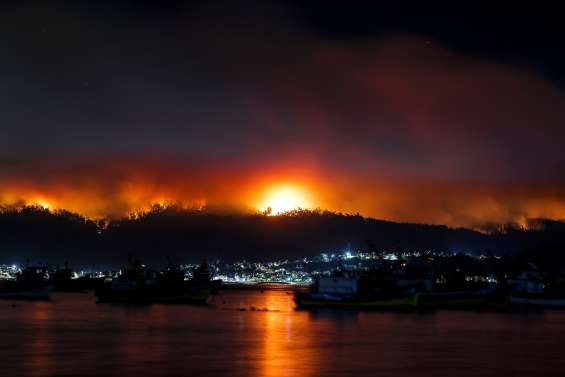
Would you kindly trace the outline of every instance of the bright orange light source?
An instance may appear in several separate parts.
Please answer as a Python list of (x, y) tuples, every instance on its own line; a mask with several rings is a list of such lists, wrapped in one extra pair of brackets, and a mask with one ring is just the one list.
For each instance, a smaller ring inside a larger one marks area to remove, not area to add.
[(49, 209), (51, 208), (51, 204), (46, 200), (42, 198), (37, 198), (39, 199), (32, 200), (32, 204), (38, 205), (39, 206), (45, 209)]
[(307, 208), (311, 207), (308, 193), (301, 187), (294, 185), (279, 185), (281, 186), (276, 186), (269, 190), (265, 196), (265, 199), (261, 207), (261, 210), (266, 210), (271, 209), (270, 214), (275, 215), (279, 214), (299, 208)]

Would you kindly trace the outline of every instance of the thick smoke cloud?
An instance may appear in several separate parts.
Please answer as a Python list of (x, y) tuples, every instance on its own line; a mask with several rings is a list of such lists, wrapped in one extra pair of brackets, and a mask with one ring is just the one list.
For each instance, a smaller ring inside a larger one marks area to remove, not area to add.
[(0, 146), (0, 202), (43, 201), (93, 216), (121, 215), (161, 200), (244, 210), (253, 209), (262, 188), (274, 182), (296, 181), (311, 190), (315, 206), (400, 221), (416, 221), (471, 226), (488, 222), (520, 221), (529, 217), (565, 218), (565, 156), (560, 149), (565, 136), (565, 93), (530, 70), (456, 54), (435, 41), (418, 35), (386, 35), (376, 38), (321, 39), (286, 7), (259, 7), (251, 11), (223, 5), (181, 8), (169, 13), (130, 13), (103, 7), (92, 13), (77, 7), (8, 7), (0, 17), (0, 31), (4, 41), (0, 62), (2, 116)]

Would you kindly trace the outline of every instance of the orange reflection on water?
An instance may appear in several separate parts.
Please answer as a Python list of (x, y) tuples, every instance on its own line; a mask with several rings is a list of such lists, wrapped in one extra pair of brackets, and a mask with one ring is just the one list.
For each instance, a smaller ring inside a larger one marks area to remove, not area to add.
[(311, 342), (309, 319), (306, 313), (297, 313), (293, 311), (292, 297), (283, 292), (267, 291), (265, 294), (266, 308), (270, 311), (254, 313), (259, 325), (256, 330), (260, 332), (262, 343), (261, 356), (258, 368), (258, 375), (264, 377), (287, 376), (310, 376), (313, 372), (313, 365), (318, 363), (319, 356)]
[(30, 366), (31, 371), (30, 375), (37, 376), (46, 376), (53, 375), (54, 368), (54, 364), (51, 358), (52, 349), (50, 341), (51, 338), (49, 328), (51, 321), (51, 317), (52, 303), (46, 302), (35, 302), (33, 308), (29, 312), (31, 317), (30, 319), (34, 328), (29, 342)]

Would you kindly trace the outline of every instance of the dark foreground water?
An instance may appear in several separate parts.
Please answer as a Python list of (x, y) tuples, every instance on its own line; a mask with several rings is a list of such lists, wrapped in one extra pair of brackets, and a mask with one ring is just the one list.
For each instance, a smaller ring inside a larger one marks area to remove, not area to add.
[[(104, 376), (375, 376), (565, 376), (565, 311), (545, 311), (533, 313), (488, 313), (445, 311), (425, 314), (407, 313), (295, 311), (291, 295), (284, 292), (233, 292), (216, 296), (209, 307), (155, 305), (144, 307), (135, 307), (95, 303), (93, 296), (85, 294), (57, 294), (51, 302), (22, 302), (13, 307), (12, 302), (0, 301), (0, 376), (70, 376), (81, 375)], [(269, 310), (252, 312), (251, 307)]]

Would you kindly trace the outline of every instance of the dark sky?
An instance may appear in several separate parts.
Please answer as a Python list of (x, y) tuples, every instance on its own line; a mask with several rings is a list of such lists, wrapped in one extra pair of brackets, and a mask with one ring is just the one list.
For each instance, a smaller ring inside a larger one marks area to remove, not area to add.
[(420, 6), (397, 2), (384, 6), (344, 5), (337, 2), (149, 2), (13, 2), (0, 5), (0, 76), (1, 82), (0, 203), (40, 202), (97, 216), (121, 214), (159, 200), (175, 200), (241, 208), (256, 208), (265, 186), (289, 183), (304, 188), (309, 194), (309, 205), (402, 221), (418, 221), (472, 226), (482, 222), (521, 221), (527, 217), (565, 218), (565, 159), (562, 148), (565, 137), (565, 61), (563, 28), (557, 9), (467, 4)]

